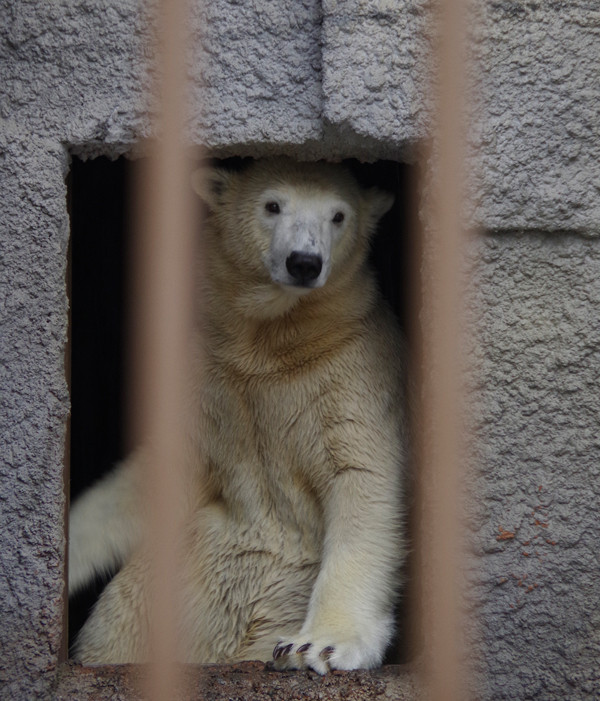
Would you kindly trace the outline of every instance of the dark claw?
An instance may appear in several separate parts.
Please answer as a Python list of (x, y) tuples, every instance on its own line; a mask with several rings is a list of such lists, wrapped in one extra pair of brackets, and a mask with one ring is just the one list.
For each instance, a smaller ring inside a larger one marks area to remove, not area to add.
[(312, 647), (312, 643), (305, 643), (296, 650), (297, 654), (301, 654), (306, 652)]
[(291, 650), (293, 646), (293, 643), (291, 643), (282, 647), (284, 641), (278, 643), (273, 652), (273, 658), (276, 660), (283, 656), (288, 655)]
[(323, 661), (328, 661), (333, 654), (335, 650), (336, 649), (332, 646), (327, 646), (320, 652), (320, 656)]

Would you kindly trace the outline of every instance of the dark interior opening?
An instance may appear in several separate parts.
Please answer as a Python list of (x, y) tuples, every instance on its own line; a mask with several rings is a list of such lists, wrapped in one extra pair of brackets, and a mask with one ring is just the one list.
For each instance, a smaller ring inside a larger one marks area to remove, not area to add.
[[(71, 501), (109, 470), (124, 456), (124, 402), (125, 294), (130, 213), (130, 200), (128, 185), (131, 163), (123, 158), (112, 161), (104, 157), (88, 161), (73, 158), (69, 179), (69, 195), (71, 226), (70, 252), (71, 256), (71, 376), (70, 497)], [(109, 574), (93, 583), (69, 602), (69, 646), (85, 621), (90, 610), (109, 578)]]
[[(102, 158), (85, 161), (73, 157), (68, 183), (71, 221), (71, 400), (70, 495), (71, 500), (97, 480), (125, 456), (126, 442), (124, 431), (125, 386), (126, 298), (132, 200), (131, 185), (133, 164), (125, 158), (113, 160)], [(408, 294), (408, 282), (413, 253), (410, 249), (411, 207), (414, 172), (410, 167), (393, 161), (380, 161), (369, 165), (350, 160), (345, 162), (363, 185), (380, 187), (396, 193), (395, 204), (382, 221), (372, 246), (372, 263), (377, 272), (381, 289), (407, 332), (411, 301)], [(95, 582), (69, 602), (69, 645), (85, 621), (90, 610), (111, 574)], [(398, 642), (392, 649), (385, 662), (396, 663), (406, 660), (408, 652), (402, 642), (406, 608), (409, 604), (404, 596), (398, 609)], [(232, 158), (222, 162), (225, 167), (242, 168), (245, 159)]]

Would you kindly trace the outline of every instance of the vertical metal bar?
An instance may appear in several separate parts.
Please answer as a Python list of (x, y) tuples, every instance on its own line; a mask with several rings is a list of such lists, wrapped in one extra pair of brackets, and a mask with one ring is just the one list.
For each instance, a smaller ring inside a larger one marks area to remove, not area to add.
[(465, 231), (462, 219), (464, 196), (463, 165), (464, 161), (465, 31), (466, 0), (439, 0), (438, 37), (435, 130), (432, 149), (428, 158), (422, 289), (423, 314), (422, 343), (421, 466), (421, 531), (420, 558), (422, 639), (424, 647), (424, 668), (427, 697), (437, 701), (465, 701), (467, 687), (463, 672), (464, 654), (461, 643), (464, 632), (461, 620), (462, 533), (460, 515), (461, 472), (464, 460), (463, 427), (461, 421), (464, 407), (461, 380), (461, 274)]
[(191, 336), (194, 250), (192, 232), (190, 173), (184, 140), (185, 116), (185, 64), (186, 0), (164, 0), (159, 4), (158, 93), (160, 114), (156, 127), (157, 138), (152, 147), (147, 170), (143, 177), (135, 254), (134, 308), (134, 347), (137, 398), (134, 410), (137, 436), (149, 445), (145, 479), (147, 485), (148, 549), (151, 555), (149, 590), (149, 647), (151, 662), (148, 672), (146, 695), (155, 701), (178, 698), (178, 624), (179, 540), (182, 530), (184, 496), (185, 390), (190, 365), (189, 348)]

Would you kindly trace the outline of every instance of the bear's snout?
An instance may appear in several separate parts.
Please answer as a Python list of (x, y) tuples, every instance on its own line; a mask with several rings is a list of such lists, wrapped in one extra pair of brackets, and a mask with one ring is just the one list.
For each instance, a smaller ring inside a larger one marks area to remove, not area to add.
[(323, 262), (321, 256), (317, 254), (298, 251), (294, 251), (286, 258), (286, 267), (289, 273), (297, 284), (304, 286), (317, 279), (321, 273)]

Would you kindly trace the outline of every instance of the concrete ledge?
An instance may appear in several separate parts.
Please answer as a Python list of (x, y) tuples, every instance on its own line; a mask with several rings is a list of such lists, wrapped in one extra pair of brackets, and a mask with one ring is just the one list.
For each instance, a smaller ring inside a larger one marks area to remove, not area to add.
[[(213, 701), (236, 699), (247, 701), (290, 701), (294, 699), (313, 699), (357, 701), (368, 701), (372, 699), (393, 699), (397, 701), (412, 701), (417, 699), (416, 673), (408, 665), (389, 665), (373, 671), (334, 672), (324, 677), (310, 671), (294, 672), (279, 672), (268, 670), (263, 662), (245, 662), (234, 665), (212, 665), (186, 666), (184, 676), (188, 689), (178, 699), (203, 699)], [(59, 700), (86, 699), (103, 700), (142, 699), (141, 689), (144, 679), (144, 668), (136, 665), (124, 665), (93, 667), (66, 664), (60, 670), (55, 698)]]

